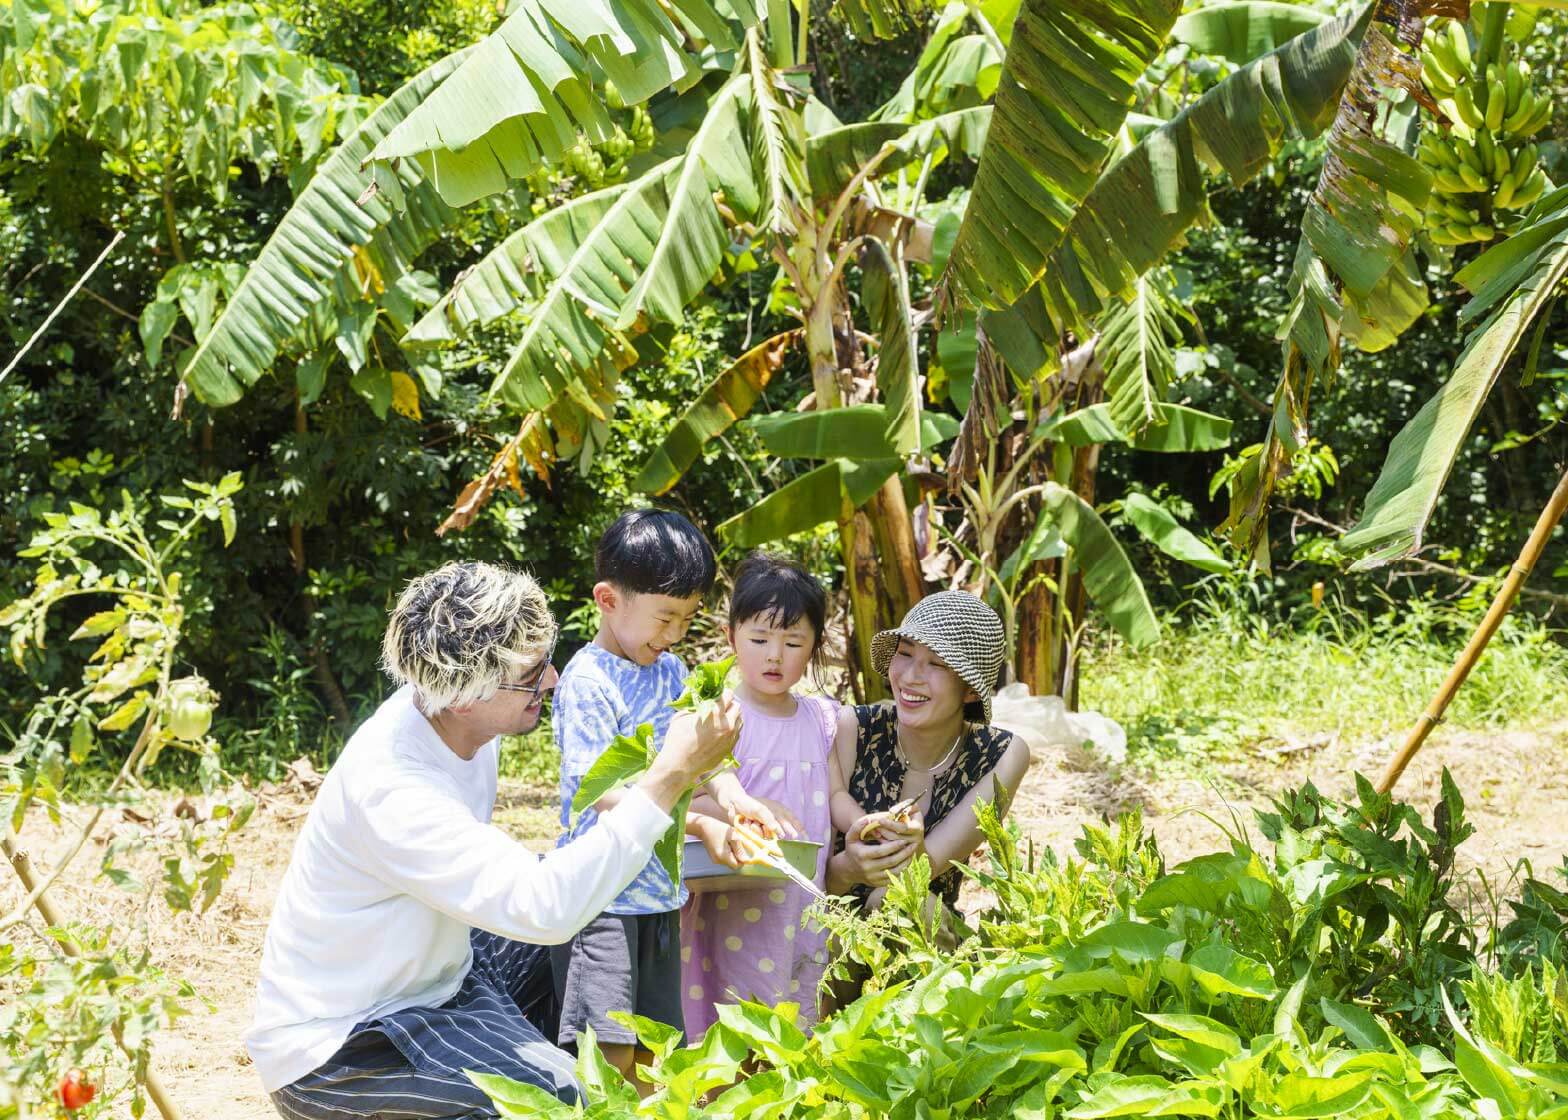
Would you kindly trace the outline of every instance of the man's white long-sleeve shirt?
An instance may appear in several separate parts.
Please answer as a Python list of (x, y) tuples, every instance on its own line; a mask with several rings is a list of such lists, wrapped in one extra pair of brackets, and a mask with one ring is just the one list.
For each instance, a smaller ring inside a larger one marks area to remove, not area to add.
[(540, 944), (564, 943), (609, 904), (640, 871), (672, 819), (648, 797), (635, 789), (581, 838), (539, 857), (490, 824), (497, 790), (498, 743), (491, 740), (466, 762), (448, 748), (415, 704), (407, 686), (388, 699), (350, 740), (318, 791), (279, 891), (265, 941), (254, 1022), (245, 1043), (269, 1093), (291, 1083), (330, 1059), (357, 1023), (411, 1006), (438, 1006), (454, 996), (471, 965), (470, 930), (475, 927), (510, 938)]

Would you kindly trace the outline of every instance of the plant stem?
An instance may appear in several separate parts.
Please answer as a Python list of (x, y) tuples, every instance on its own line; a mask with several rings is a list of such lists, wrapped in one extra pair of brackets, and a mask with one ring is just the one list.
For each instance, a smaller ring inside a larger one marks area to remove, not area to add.
[(1553, 531), (1568, 510), (1568, 470), (1565, 470), (1548, 502), (1487, 613), (1429, 705), (1394, 758), (1390, 762), (1375, 787), (1381, 793), (1389, 792), (1443, 715), (1499, 627), (1544, 549)]
[(794, 65), (794, 42), (791, 35), (791, 10), (793, 6), (789, 0), (768, 0), (768, 40), (770, 60), (774, 69), (783, 69)]
[(1506, 44), (1505, 32), (1507, 16), (1511, 5), (1499, 2), (1488, 4), (1480, 34), (1480, 38), (1471, 71), (1477, 77), (1478, 89), (1485, 89), (1486, 69), (1488, 64), (1503, 61)]
[(174, 185), (172, 166), (165, 172), (162, 182), (162, 206), (172, 254), (179, 265), (187, 262), (178, 231), (173, 187)]
[(982, 36), (1002, 58), (1006, 57), (1007, 49), (994, 27), (974, 0), (970, 0), (967, 6), (969, 16), (977, 26)]

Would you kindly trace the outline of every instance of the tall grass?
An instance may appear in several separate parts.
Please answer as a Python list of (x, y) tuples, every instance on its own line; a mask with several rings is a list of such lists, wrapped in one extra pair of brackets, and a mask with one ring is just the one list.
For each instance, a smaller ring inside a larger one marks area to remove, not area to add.
[[(1426, 600), (1408, 600), (1375, 617), (1330, 598), (1321, 608), (1301, 607), (1282, 619), (1211, 594), (1188, 603), (1168, 621), (1165, 639), (1141, 652), (1114, 641), (1097, 641), (1084, 654), (1081, 705), (1119, 720), (1128, 729), (1130, 751), (1148, 760), (1193, 752), (1221, 754), (1267, 737), (1287, 738), (1334, 734), (1346, 739), (1372, 738), (1404, 731), (1422, 713), (1480, 616)], [(1464, 728), (1538, 725), (1568, 718), (1568, 649), (1563, 634), (1517, 614), (1506, 620), (1447, 713), (1448, 725)]]

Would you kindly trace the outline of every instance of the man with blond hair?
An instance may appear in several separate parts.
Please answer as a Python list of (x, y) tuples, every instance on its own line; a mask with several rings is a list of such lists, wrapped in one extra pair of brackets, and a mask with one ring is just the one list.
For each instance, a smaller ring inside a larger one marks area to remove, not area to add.
[(383, 645), (384, 668), (401, 687), (352, 736), (317, 794), (280, 887), (266, 939), (248, 1049), (278, 1112), (292, 1120), (350, 1117), (495, 1117), (500, 1114), (463, 1071), (503, 1074), (572, 1101), (578, 1095), (570, 1058), (547, 1041), (531, 1018), (547, 1018), (553, 993), (547, 946), (566, 942), (615, 898), (646, 864), (680, 794), (727, 755), (740, 729), (738, 710), (728, 698), (705, 719), (695, 739), (669, 744), (636, 786), (586, 834), (540, 857), (490, 824), (497, 790), (498, 736), (532, 731), (557, 676), (551, 662), (558, 631), (543, 592), (530, 576), (478, 562), (450, 563), (411, 582), (392, 612)]

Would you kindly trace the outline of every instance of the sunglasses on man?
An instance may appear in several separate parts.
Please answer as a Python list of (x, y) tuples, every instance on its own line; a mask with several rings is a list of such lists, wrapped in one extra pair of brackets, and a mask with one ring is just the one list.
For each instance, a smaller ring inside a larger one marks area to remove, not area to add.
[(521, 683), (517, 684), (503, 683), (497, 685), (498, 691), (517, 692), (536, 696), (541, 692), (543, 679), (552, 664), (554, 655), (559, 639), (559, 630), (557, 630), (547, 653), (534, 672), (529, 675), (532, 683)]

